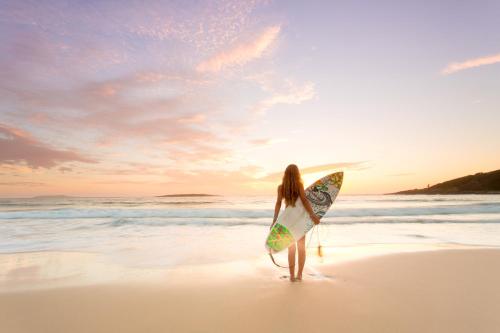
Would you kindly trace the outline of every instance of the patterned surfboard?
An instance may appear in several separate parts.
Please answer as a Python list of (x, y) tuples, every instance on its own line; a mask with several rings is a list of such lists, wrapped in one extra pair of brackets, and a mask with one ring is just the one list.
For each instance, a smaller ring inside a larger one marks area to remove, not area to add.
[[(287, 248), (294, 242), (303, 237), (314, 225), (303, 205), (299, 197), (295, 203), (295, 207), (289, 206), (279, 215), (277, 220), (270, 232), (266, 240), (266, 247), (269, 253), (274, 253), (279, 252)], [(320, 219), (324, 216), (336, 198), (342, 185), (343, 179), (343, 172), (338, 172), (326, 176), (318, 180), (304, 190), (307, 199), (310, 203), (313, 211)]]

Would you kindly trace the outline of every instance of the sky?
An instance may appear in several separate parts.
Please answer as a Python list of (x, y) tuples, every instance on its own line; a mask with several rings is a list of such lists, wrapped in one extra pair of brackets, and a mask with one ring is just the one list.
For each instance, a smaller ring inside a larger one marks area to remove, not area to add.
[(113, 196), (144, 196), (178, 193), (206, 193), (232, 195), (274, 194), (284, 168), (292, 162), (302, 168), (305, 185), (332, 171), (345, 171), (343, 194), (375, 194), (422, 187), (461, 176), (500, 169), (500, 38), (500, 1), (270, 1), (58, 1), (0, 1), (0, 197), (48, 195)]

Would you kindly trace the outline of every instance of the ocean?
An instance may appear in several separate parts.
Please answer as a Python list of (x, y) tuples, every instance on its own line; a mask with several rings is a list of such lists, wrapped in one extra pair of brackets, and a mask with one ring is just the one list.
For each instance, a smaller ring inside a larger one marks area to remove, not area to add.
[[(94, 253), (106, 257), (109, 262), (129, 267), (152, 268), (217, 263), (250, 259), (265, 256), (264, 241), (272, 221), (275, 198), (268, 196), (214, 196), (210, 197), (176, 197), (108, 198), (55, 197), (22, 199), (0, 199), (0, 254), (35, 252), (65, 252)], [(320, 242), (324, 249), (335, 252), (362, 246), (386, 246), (445, 245), (500, 247), (500, 195), (366, 195), (360, 196), (340, 195), (317, 229), (312, 232), (307, 241), (309, 248), (315, 248)]]

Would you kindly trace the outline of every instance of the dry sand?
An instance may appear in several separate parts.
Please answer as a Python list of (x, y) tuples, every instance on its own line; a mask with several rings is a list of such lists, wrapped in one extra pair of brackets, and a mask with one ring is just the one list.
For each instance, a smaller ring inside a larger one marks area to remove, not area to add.
[(454, 332), (500, 332), (500, 250), (476, 250), (447, 250), (387, 255), (320, 267), (320, 276), (306, 276), (302, 283), (292, 283), (276, 277), (277, 269), (256, 267), (253, 274), (232, 274), (232, 270), (214, 269), (210, 276), (193, 270), (183, 270), (163, 282), (119, 283), (0, 293), (0, 332), (10, 333), (25, 332), (69, 333), (86, 332), (335, 332)]

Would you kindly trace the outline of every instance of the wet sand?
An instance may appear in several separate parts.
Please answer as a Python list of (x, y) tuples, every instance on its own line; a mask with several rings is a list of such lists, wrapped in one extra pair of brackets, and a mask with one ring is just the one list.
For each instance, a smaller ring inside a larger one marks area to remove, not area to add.
[(500, 326), (500, 250), (488, 249), (471, 250), (447, 250), (393, 254), (321, 266), (305, 275), (303, 283), (291, 283), (280, 277), (281, 271), (267, 265), (216, 265), (199, 268), (183, 268), (158, 279), (146, 281), (102, 283), (91, 285), (32, 290), (4, 291), (0, 293), (0, 332), (23, 332), (420, 332), (495, 332)]

